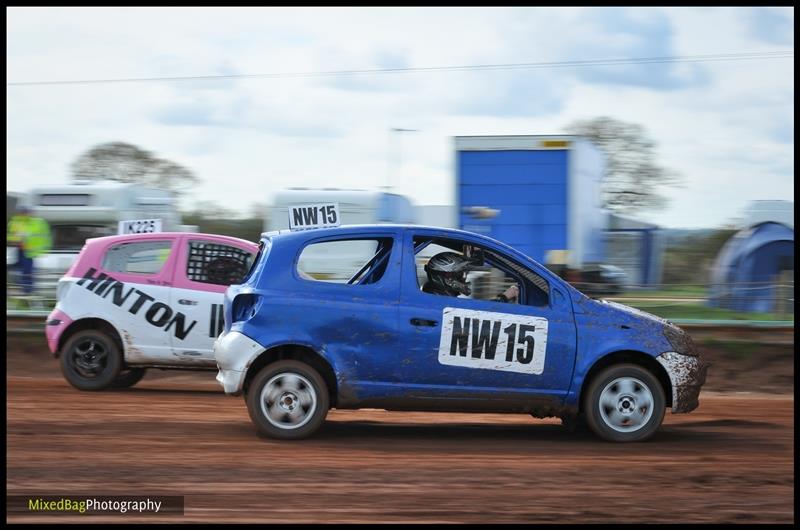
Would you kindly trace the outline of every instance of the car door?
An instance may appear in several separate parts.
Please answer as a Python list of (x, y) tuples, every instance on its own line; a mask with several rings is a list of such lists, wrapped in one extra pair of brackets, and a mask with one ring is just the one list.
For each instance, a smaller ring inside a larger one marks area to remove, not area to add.
[(179, 314), (178, 319), (170, 334), (173, 360), (179, 364), (193, 364), (212, 367), (216, 365), (213, 355), (213, 343), (224, 327), (223, 301), (224, 293), (231, 283), (240, 283), (255, 255), (256, 247), (213, 236), (198, 234), (188, 234), (181, 237), (179, 245), (172, 289), (170, 294), (171, 304)]
[(79, 278), (75, 284), (81, 288), (70, 291), (70, 296), (79, 307), (92, 308), (92, 313), (109, 322), (117, 329), (124, 346), (126, 361), (136, 363), (160, 363), (171, 358), (171, 343), (167, 331), (174, 323), (174, 313), (170, 305), (170, 288), (176, 251), (176, 238), (166, 235), (160, 236), (133, 237), (112, 242), (102, 249), (97, 270), (93, 267), (74, 271)]
[(404, 383), (411, 389), (420, 389), (420, 395), (439, 398), (468, 399), (478, 398), (489, 401), (519, 400), (521, 396), (542, 396), (563, 397), (569, 390), (575, 361), (576, 331), (571, 305), (563, 289), (529, 268), (523, 277), (520, 262), (484, 242), (479, 243), (520, 269), (516, 272), (528, 299), (532, 299), (532, 281), (543, 282), (549, 292), (544, 300), (538, 299), (538, 305), (504, 303), (497, 301), (437, 295), (423, 292), (418, 281), (418, 268), (413, 255), (414, 242), (413, 232), (409, 232), (406, 241), (403, 269), (399, 323), (405, 329), (403, 342), (404, 360), (399, 365)]
[[(308, 343), (319, 345), (333, 361), (342, 379), (352, 391), (339, 396), (357, 394), (362, 401), (384, 395), (396, 381), (397, 346), (397, 302), (399, 298), (399, 283), (401, 247), (393, 232), (388, 230), (384, 233), (372, 232), (312, 240), (302, 248), (294, 264), (297, 283), (291, 306), (274, 316), (275, 330), (284, 326), (296, 329), (297, 337), (307, 337)], [(326, 256), (327, 267), (320, 258)]]

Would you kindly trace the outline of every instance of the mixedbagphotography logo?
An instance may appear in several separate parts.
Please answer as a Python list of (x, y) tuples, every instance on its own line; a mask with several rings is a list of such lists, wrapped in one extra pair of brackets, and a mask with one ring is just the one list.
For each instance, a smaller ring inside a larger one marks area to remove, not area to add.
[(37, 495), (15, 495), (7, 497), (7, 513), (18, 515), (28, 514), (47, 515), (151, 515), (177, 514), (184, 515), (184, 496), (106, 496), (84, 495), (41, 496)]

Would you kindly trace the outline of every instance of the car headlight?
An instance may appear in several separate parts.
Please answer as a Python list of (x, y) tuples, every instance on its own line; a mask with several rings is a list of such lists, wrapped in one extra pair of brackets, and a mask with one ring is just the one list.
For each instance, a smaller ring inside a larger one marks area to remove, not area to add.
[(699, 353), (694, 343), (689, 335), (681, 329), (671, 325), (664, 326), (663, 334), (672, 347), (674, 352), (689, 356), (699, 356)]

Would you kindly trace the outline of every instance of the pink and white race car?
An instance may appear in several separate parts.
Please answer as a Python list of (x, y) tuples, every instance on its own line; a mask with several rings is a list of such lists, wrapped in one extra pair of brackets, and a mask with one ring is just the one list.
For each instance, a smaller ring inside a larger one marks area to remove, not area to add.
[(48, 317), (45, 328), (49, 349), (60, 360), (62, 372), (71, 385), (82, 390), (99, 390), (111, 387), (130, 387), (140, 380), (148, 367), (185, 369), (216, 369), (216, 363), (212, 351), (214, 341), (223, 329), (223, 295), (229, 285), (240, 283), (248, 272), (258, 251), (257, 244), (231, 237), (192, 233), (152, 233), (101, 237), (87, 240), (76, 261), (59, 281), (57, 291), (57, 305)]

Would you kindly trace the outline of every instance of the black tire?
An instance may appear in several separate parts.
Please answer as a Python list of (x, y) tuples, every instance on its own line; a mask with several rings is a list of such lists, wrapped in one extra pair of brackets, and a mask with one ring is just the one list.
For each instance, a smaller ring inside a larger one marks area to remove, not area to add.
[(128, 388), (133, 386), (141, 380), (146, 373), (146, 368), (130, 368), (126, 370), (122, 370), (116, 379), (110, 384), (111, 388)]
[(327, 386), (321, 376), (310, 365), (294, 360), (281, 360), (266, 366), (256, 375), (248, 389), (246, 397), (247, 408), (251, 418), (260, 433), (276, 439), (300, 439), (308, 437), (315, 433), (323, 423), (328, 412), (330, 400)]
[(123, 362), (121, 350), (116, 341), (105, 332), (98, 330), (83, 330), (70, 337), (62, 349), (60, 356), (62, 374), (71, 385), (80, 390), (94, 391), (108, 388), (119, 377)]
[(560, 418), (562, 426), (569, 432), (574, 433), (578, 432), (578, 433), (586, 431), (588, 428), (585, 418), (583, 414), (579, 415), (573, 415), (565, 416)]
[(620, 364), (606, 368), (591, 381), (584, 397), (584, 411), (587, 424), (595, 434), (606, 441), (621, 442), (638, 442), (646, 440), (655, 434), (663, 420), (666, 405), (664, 390), (656, 377), (643, 367), (632, 364)]

